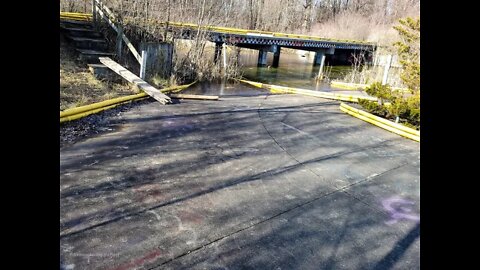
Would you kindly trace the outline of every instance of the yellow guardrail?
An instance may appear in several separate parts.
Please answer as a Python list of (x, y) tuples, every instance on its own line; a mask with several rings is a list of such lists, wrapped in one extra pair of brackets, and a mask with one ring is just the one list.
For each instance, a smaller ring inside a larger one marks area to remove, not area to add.
[[(133, 100), (137, 100), (149, 97), (146, 93), (138, 93), (140, 94), (131, 95), (112, 99), (92, 104), (69, 109), (60, 112), (60, 123), (68, 121), (74, 120), (105, 110), (109, 109), (128, 102)], [(160, 89), (161, 92), (178, 92), (187, 88), (191, 86), (197, 82), (190, 83), (192, 84), (170, 87), (168, 88)]]
[(345, 104), (346, 103), (340, 103), (340, 110), (348, 114), (367, 122), (380, 127), (387, 130), (402, 136), (420, 142), (420, 131), (413, 129), (391, 121), (385, 119), (374, 115), (370, 113), (357, 109)]
[[(354, 90), (361, 89), (363, 90), (365, 89), (370, 85), (366, 84), (349, 83), (337, 81), (331, 81), (330, 85), (333, 87), (341, 88), (343, 89)], [(407, 88), (391, 87), (390, 87), (392, 90), (406, 93), (410, 93), (410, 92)]]
[(238, 80), (241, 82), (245, 83), (261, 88), (269, 89), (274, 93), (291, 93), (300, 94), (317, 97), (336, 100), (352, 102), (357, 102), (361, 99), (373, 101), (379, 100), (375, 97), (359, 95), (338, 94), (329, 92), (316, 91), (306, 89), (287, 87), (267, 84), (256, 82), (245, 80)]
[(60, 12), (60, 19), (81, 20), (79, 21), (88, 21), (92, 20), (93, 15), (92, 14), (84, 13), (63, 12)]

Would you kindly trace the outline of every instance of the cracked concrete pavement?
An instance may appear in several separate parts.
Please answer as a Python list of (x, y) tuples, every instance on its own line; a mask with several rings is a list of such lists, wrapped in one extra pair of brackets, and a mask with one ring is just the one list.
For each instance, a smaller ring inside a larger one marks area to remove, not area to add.
[(345, 114), (339, 110), (339, 102), (297, 95), (272, 95), (265, 91), (242, 85), (230, 85), (224, 89), (213, 86), (188, 89), (185, 93), (222, 94), (220, 101), (183, 100), (177, 104), (163, 106), (154, 102), (135, 107), (110, 121), (116, 128), (111, 132), (97, 135), (60, 150), (60, 241), (61, 269), (386, 269), (419, 269), (420, 157), (419, 144)]

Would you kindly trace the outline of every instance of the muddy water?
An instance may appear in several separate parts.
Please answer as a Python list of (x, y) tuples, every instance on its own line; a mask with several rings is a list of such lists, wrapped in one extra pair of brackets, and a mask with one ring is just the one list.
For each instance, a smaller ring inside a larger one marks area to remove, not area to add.
[(265, 89), (258, 88), (241, 83), (225, 83), (227, 82), (210, 83), (204, 82), (206, 83), (198, 83), (182, 91), (181, 93), (188, 94), (207, 95), (230, 96), (256, 96), (265, 94), (270, 92)]
[[(329, 91), (336, 90), (330, 88), (328, 83), (321, 82), (317, 83), (315, 79), (319, 71), (319, 66), (313, 66), (313, 61), (314, 53), (306, 53), (303, 51), (296, 51), (296, 53), (284, 53), (280, 54), (279, 68), (265, 67), (257, 67), (258, 52), (253, 50), (242, 50), (240, 57), (240, 62), (244, 77), (252, 80), (270, 84), (295, 87), (321, 91)], [(351, 70), (351, 66), (324, 66), (324, 74), (333, 80), (340, 79)], [(273, 54), (269, 53), (267, 59), (267, 65), (271, 65), (273, 61)]]
[[(318, 82), (314, 79), (318, 74), (319, 70), (319, 66), (313, 66), (314, 53), (310, 53), (302, 51), (288, 52), (282, 51), (278, 68), (271, 67), (273, 60), (273, 54), (269, 53), (267, 57), (267, 67), (257, 67), (258, 53), (256, 50), (242, 49), (240, 53), (239, 63), (242, 69), (243, 77), (249, 80), (270, 84), (308, 89), (320, 91), (334, 92), (345, 92), (345, 90), (336, 88), (331, 88), (327, 82)], [(222, 83), (202, 83), (185, 90), (183, 93), (226, 96), (229, 95), (255, 95), (266, 91), (259, 89), (254, 91), (251, 87), (245, 87), (240, 84)], [(351, 66), (324, 66), (324, 73), (329, 79), (334, 80), (340, 79), (351, 70)]]

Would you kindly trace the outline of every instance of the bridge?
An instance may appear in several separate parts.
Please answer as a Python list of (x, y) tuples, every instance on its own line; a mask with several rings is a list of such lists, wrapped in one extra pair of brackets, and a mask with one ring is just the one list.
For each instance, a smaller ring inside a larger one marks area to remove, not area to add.
[(268, 51), (274, 54), (272, 67), (278, 67), (280, 56), (281, 48), (289, 48), (316, 52), (315, 56), (314, 65), (320, 65), (326, 55), (338, 55), (347, 56), (351, 53), (358, 53), (363, 52), (369, 55), (376, 49), (376, 44), (362, 41), (333, 39), (319, 37), (315, 36), (291, 34), (243, 29), (222, 27), (210, 26), (200, 26), (196, 24), (172, 22), (156, 22), (152, 20), (150, 23), (154, 23), (167, 28), (169, 32), (174, 33), (177, 38), (188, 39), (193, 39), (199, 31), (205, 31), (207, 39), (216, 44), (216, 49), (215, 58), (217, 59), (220, 54), (223, 44), (252, 49), (259, 50), (258, 62), (258, 66), (266, 66), (267, 55)]
[[(281, 48), (288, 48), (315, 52), (313, 65), (320, 65), (320, 70), (322, 70), (327, 54), (334, 62), (337, 60), (347, 65), (349, 56), (353, 54), (363, 54), (367, 62), (371, 61), (373, 53), (376, 49), (376, 45), (374, 43), (362, 41), (325, 38), (316, 36), (292, 34), (224, 27), (199, 25), (190, 23), (170, 22), (164, 22), (153, 19), (148, 19), (141, 22), (159, 27), (171, 33), (177, 38), (184, 39), (194, 39), (198, 33), (205, 34), (206, 39), (216, 44), (214, 57), (216, 62), (217, 61), (225, 45), (233, 45), (242, 48), (254, 49), (259, 51), (258, 58), (258, 66), (267, 66), (267, 53), (273, 53), (273, 60), (272, 67), (278, 67), (280, 58)], [(93, 20), (95, 25), (98, 19), (104, 18), (123, 39), (127, 44), (136, 58), (140, 62), (141, 58), (139, 54), (132, 46), (119, 28), (125, 23), (131, 23), (134, 18), (127, 17), (123, 18), (123, 22), (119, 23), (112, 11), (99, 0), (93, 0), (93, 4), (92, 14), (83, 14), (81, 19)], [(70, 17), (80, 15), (64, 14)]]

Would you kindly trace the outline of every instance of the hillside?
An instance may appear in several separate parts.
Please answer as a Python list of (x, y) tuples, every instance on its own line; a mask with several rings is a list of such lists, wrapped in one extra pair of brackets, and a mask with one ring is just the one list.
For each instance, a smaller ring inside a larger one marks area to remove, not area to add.
[(136, 89), (125, 81), (116, 83), (96, 79), (90, 72), (86, 64), (75, 60), (76, 56), (73, 47), (67, 41), (61, 33), (60, 35), (60, 110), (89, 104), (122, 96), (138, 93)]

